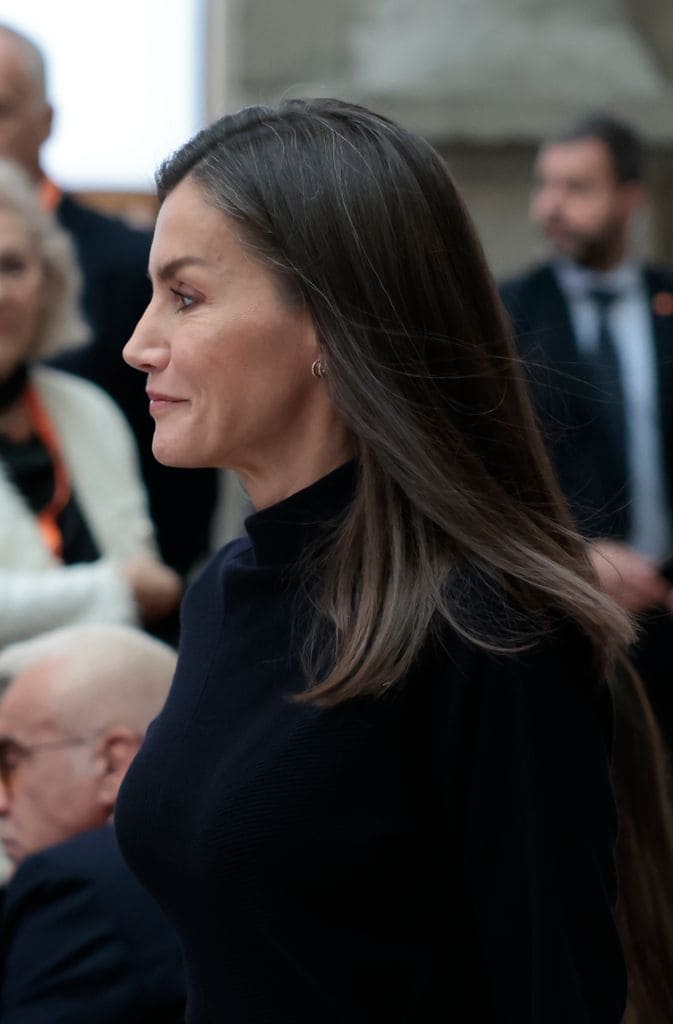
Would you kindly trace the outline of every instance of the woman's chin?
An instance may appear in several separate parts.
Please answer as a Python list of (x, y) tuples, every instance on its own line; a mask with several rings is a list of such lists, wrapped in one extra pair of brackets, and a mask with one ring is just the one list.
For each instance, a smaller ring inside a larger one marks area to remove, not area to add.
[(210, 468), (210, 463), (202, 462), (195, 458), (193, 453), (185, 450), (180, 445), (171, 443), (163, 442), (155, 436), (152, 445), (152, 452), (154, 459), (162, 465), (172, 468), (192, 469), (201, 468)]
[(179, 446), (163, 442), (155, 437), (152, 443), (152, 453), (156, 461), (165, 466), (175, 468), (190, 468), (191, 464), (187, 458), (186, 453), (180, 450)]

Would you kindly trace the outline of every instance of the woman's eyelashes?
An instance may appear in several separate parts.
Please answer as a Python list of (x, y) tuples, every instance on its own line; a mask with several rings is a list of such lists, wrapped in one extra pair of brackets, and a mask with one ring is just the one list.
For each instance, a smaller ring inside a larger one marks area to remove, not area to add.
[(184, 311), (192, 307), (192, 305), (197, 301), (195, 297), (184, 292), (177, 288), (171, 288), (170, 291), (176, 298), (176, 308), (178, 312)]

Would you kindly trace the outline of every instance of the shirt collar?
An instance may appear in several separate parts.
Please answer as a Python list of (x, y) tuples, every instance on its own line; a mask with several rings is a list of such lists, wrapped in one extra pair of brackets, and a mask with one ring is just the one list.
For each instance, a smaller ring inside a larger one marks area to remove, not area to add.
[(572, 298), (584, 297), (592, 289), (602, 289), (622, 295), (638, 291), (642, 287), (641, 272), (634, 261), (625, 261), (609, 271), (601, 272), (584, 267), (569, 260), (559, 260), (554, 263), (554, 269), (559, 285), (564, 293)]

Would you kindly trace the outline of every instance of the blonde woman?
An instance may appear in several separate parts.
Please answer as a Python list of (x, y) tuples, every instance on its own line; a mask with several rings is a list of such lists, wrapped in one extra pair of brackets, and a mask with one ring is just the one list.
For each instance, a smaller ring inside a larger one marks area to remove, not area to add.
[(36, 192), (22, 170), (5, 160), (0, 163), (0, 644), (23, 639), (59, 625), (88, 621), (157, 623), (172, 612), (181, 594), (178, 578), (159, 561), (132, 437), (120, 411), (101, 390), (71, 375), (39, 365), (39, 359), (83, 338), (77, 303), (79, 276), (70, 242), (51, 216), (41, 209)]

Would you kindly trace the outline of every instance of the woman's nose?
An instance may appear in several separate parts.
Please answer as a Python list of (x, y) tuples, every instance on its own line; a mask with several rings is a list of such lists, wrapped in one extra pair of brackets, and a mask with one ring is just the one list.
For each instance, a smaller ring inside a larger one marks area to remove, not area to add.
[(152, 323), (151, 303), (137, 325), (131, 337), (125, 345), (122, 352), (123, 358), (130, 366), (143, 372), (149, 372), (163, 367), (168, 362), (168, 347), (162, 340)]

